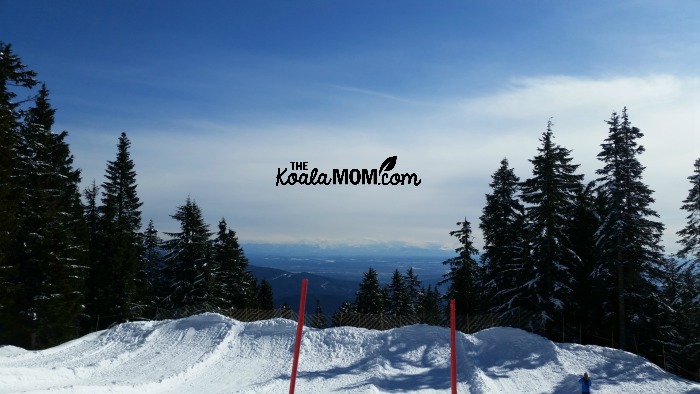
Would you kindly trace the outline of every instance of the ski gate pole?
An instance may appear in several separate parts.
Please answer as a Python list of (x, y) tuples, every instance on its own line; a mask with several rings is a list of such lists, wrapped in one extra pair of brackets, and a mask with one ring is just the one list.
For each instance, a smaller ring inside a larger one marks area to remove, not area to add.
[(301, 341), (302, 339), (302, 333), (304, 322), (304, 318), (306, 294), (307, 291), (308, 279), (302, 279), (302, 285), (300, 299), (298, 323), (296, 333), (293, 361), (291, 377), (290, 383), (289, 394), (294, 394), (295, 390), (295, 384), (297, 372)]
[(457, 394), (457, 380), (456, 357), (456, 327), (455, 304), (455, 300), (451, 298), (450, 303), (450, 337), (451, 359), (451, 394)]

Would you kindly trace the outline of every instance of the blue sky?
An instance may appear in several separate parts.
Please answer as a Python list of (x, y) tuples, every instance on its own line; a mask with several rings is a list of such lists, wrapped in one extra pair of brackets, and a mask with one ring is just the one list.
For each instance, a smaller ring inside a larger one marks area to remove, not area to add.
[[(203, 1), (31, 1), (23, 2), (0, 0), (0, 35), (46, 83), (57, 112), (55, 129), (70, 131), (69, 142), (85, 184), (102, 181), (107, 160), (114, 160), (118, 135), (124, 130), (131, 140), (145, 224), (151, 218), (161, 231), (175, 231), (178, 224), (170, 217), (189, 195), (200, 205), (211, 228), (224, 216), (243, 242), (371, 243), (397, 241), (411, 244), (455, 247), (449, 233), (464, 216), (472, 223), (477, 246), (482, 244), (478, 224), (491, 176), (505, 156), (523, 180), (531, 175), (530, 163), (549, 118), (553, 117), (555, 141), (573, 151), (574, 161), (590, 181), (601, 164), (596, 158), (607, 132), (604, 120), (627, 105), (632, 123), (646, 134), (640, 142), (648, 149), (639, 159), (647, 167), (644, 180), (655, 192), (656, 208), (667, 227), (664, 243), (670, 252), (677, 250), (675, 234), (686, 222), (679, 208), (690, 186), (687, 180), (700, 153), (700, 27), (700, 4), (694, 1), (529, 1)], [(414, 172), (423, 180), (419, 187), (333, 186), (275, 186), (276, 169), (298, 160), (328, 172), (335, 168), (377, 168), (386, 157), (397, 155), (396, 171)]]

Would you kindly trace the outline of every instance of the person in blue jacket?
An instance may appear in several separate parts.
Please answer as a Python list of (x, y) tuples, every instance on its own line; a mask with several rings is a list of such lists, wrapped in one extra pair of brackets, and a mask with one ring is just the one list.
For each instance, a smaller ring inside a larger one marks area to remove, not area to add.
[(579, 379), (579, 383), (581, 383), (581, 393), (584, 394), (590, 393), (591, 380), (590, 380), (587, 372), (584, 372), (583, 377)]

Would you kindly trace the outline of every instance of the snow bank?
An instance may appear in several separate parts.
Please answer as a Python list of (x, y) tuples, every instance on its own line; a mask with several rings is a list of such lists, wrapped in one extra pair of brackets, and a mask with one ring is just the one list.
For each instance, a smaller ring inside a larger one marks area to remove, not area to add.
[[(109, 330), (94, 333), (50, 349), (34, 352), (12, 347), (0, 347), (0, 393), (284, 393), (288, 391), (296, 323), (282, 318), (245, 324), (216, 314), (203, 314), (185, 319), (121, 324)], [(590, 371), (596, 393), (700, 393), (700, 385), (683, 380), (667, 373), (638, 356), (608, 348), (555, 343), (518, 329), (494, 328), (471, 335), (457, 334), (459, 393), (575, 393), (578, 389), (578, 377), (584, 371)], [(418, 325), (385, 331), (378, 331), (344, 327), (321, 330), (304, 328), (296, 393), (446, 393), (450, 387), (449, 360), (449, 332), (446, 328)]]

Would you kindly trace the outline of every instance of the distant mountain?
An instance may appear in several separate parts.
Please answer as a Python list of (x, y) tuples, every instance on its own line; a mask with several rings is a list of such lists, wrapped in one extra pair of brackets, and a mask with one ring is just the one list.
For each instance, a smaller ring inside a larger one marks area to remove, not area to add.
[(376, 257), (380, 256), (405, 257), (417, 258), (422, 257), (435, 257), (437, 256), (447, 258), (456, 256), (453, 249), (446, 249), (435, 246), (431, 247), (418, 247), (399, 242), (355, 245), (341, 245), (306, 244), (300, 243), (295, 244), (273, 243), (245, 243), (241, 243), (246, 255), (251, 254), (266, 256), (305, 257), (339, 256), (352, 257)]
[(294, 310), (298, 311), (302, 279), (308, 279), (306, 306), (307, 313), (311, 314), (315, 312), (317, 299), (325, 315), (330, 315), (335, 312), (343, 301), (354, 301), (359, 282), (332, 278), (304, 272), (300, 273), (294, 273), (278, 269), (248, 265), (249, 269), (258, 280), (266, 279), (271, 285), (273, 290), (273, 299), (276, 309), (285, 302)]

